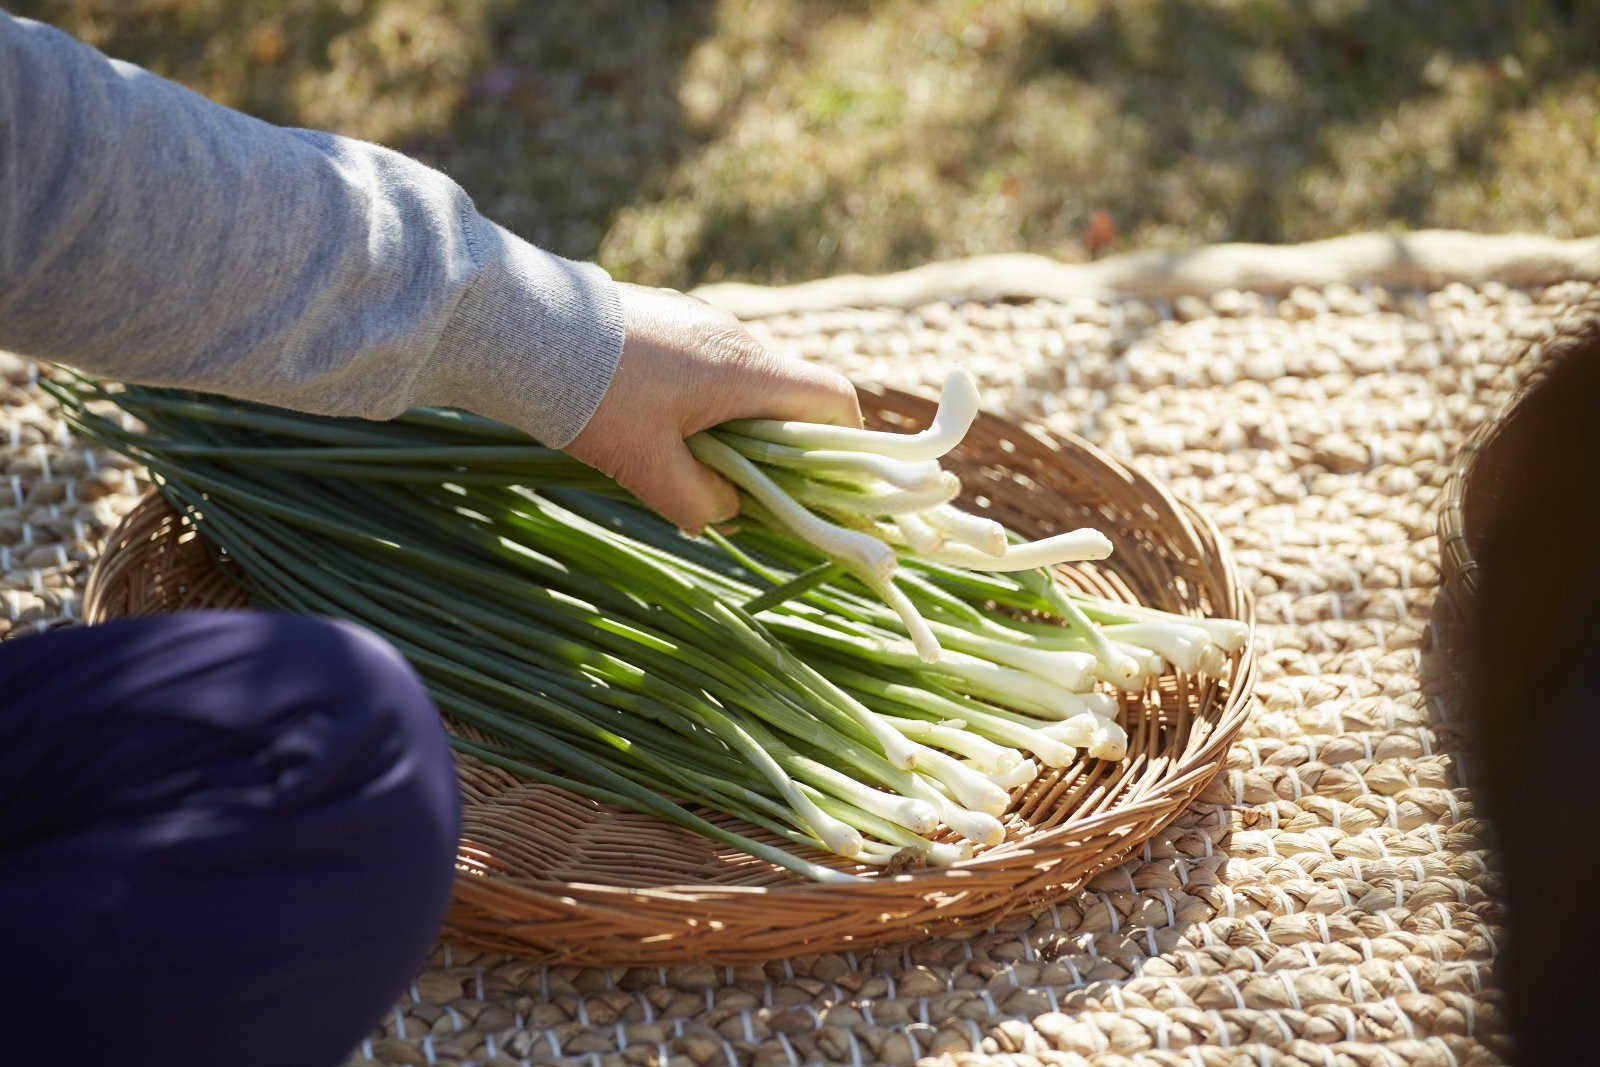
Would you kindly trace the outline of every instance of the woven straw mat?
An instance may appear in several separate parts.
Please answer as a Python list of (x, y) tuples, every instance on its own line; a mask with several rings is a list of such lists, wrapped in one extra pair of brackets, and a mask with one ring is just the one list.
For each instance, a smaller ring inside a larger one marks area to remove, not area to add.
[[(1145, 469), (1209, 511), (1230, 541), (1256, 605), (1264, 654), (1255, 710), (1212, 788), (1131, 861), (1099, 876), (1078, 898), (967, 936), (737, 967), (548, 968), (444, 945), (350, 1064), (784, 1065), (806, 1063), (1060, 1063), (1462, 1065), (1503, 1061), (1507, 1049), (1490, 975), (1500, 933), (1495, 866), (1483, 847), (1452, 714), (1454, 697), (1429, 625), (1439, 590), (1434, 507), (1460, 442), (1505, 401), (1529, 362), (1525, 341), (1548, 333), (1561, 310), (1596, 294), (1591, 283), (1522, 284), (1298, 287), (1275, 293), (1229, 289), (1167, 301), (1118, 296), (900, 300), (890, 308), (833, 307), (764, 314), (750, 325), (773, 349), (833, 364), (857, 379), (932, 393), (955, 361), (977, 372), (988, 407), (1016, 420), (1076, 431)], [(122, 461), (73, 439), (51, 415), (26, 362), (2, 355), (7, 480), (0, 525), (5, 607), (0, 634), (72, 624), (82, 581), (99, 540), (144, 486)]]

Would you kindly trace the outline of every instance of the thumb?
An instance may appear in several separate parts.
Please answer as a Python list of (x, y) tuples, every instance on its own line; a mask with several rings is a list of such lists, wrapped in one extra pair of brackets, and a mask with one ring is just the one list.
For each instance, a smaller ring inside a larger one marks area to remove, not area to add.
[(652, 464), (624, 486), (648, 507), (687, 532), (695, 535), (707, 524), (724, 521), (736, 515), (740, 507), (737, 492), (730, 483), (695, 460), (682, 440), (673, 440), (663, 447)]

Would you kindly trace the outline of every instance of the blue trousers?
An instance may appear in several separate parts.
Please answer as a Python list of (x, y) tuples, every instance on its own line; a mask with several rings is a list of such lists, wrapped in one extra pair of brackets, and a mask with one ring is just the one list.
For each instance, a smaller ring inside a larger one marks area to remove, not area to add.
[(214, 612), (140, 618), (28, 637), (0, 644), (0, 1014), (6, 1062), (32, 1065), (93, 1062), (170, 1067), (330, 1067), (341, 1062), (411, 981), (437, 935), (449, 896), (461, 810), (450, 755), (435, 708), (408, 664), (388, 644), (356, 627), (324, 620), (260, 613)]

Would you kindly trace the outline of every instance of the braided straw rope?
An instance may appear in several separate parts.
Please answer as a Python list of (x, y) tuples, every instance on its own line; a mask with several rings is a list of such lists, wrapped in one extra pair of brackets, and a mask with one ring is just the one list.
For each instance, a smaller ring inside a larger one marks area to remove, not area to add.
[[(1466, 439), (1514, 397), (1573, 306), (1600, 299), (1594, 244), (1450, 235), (1450, 254), (1394, 237), (1351, 239), (1369, 250), (1386, 241), (1396, 256), (1341, 272), (1312, 246), (1280, 251), (1321, 274), (1283, 273), (1253, 252), (1206, 250), (1193, 261), (1232, 257), (1219, 282), (1113, 261), (1092, 289), (1010, 294), (966, 265), (939, 265), (949, 284), (919, 292), (894, 278), (823, 307), (767, 290), (754, 328), (774, 349), (830, 362), (855, 378), (930, 393), (956, 358), (980, 374), (989, 408), (1025, 426), (1079, 433), (1193, 500), (1231, 543), (1241, 585), (1253, 595), (1261, 648), (1256, 700), (1216, 779), (1176, 820), (1069, 900), (948, 937), (739, 965), (551, 966), (446, 942), (348, 1066), (569, 1064), (780, 1067), (804, 1063), (1194, 1065), (1253, 1064), (1450, 1067), (1503, 1062), (1506, 1051), (1492, 971), (1501, 932), (1494, 858), (1482, 847), (1454, 712), (1458, 697), (1433, 637), (1441, 573), (1435, 523), (1443, 486)], [(108, 455), (69, 438), (29, 383), (30, 365), (0, 356), (0, 440), (10, 484), (0, 483), (5, 610), (0, 633), (29, 633), (79, 616), (77, 591), (114, 520), (132, 508), (145, 485)]]
[[(1130, 730), (1128, 757), (1116, 763), (1092, 759), (1046, 775), (1012, 797), (1006, 842), (948, 869), (890, 876), (862, 867), (862, 885), (821, 885), (645, 815), (613, 808), (549, 786), (533, 785), (470, 756), (457, 759), (465, 805), (460, 869), (446, 932), (458, 942), (578, 962), (759, 961), (802, 951), (856, 947), (979, 925), (1062, 898), (1142, 844), (1208, 784), (1245, 716), (1255, 657), (1250, 647), (1235, 656), (1222, 684), (1169, 674), (1147, 695), (1125, 697), (1121, 718)], [(981, 417), (945, 465), (963, 477), (967, 504), (1034, 538), (1089, 524), (1105, 530), (1116, 545), (1111, 568), (1080, 566), (1064, 572), (1079, 587), (1164, 608), (1248, 618), (1248, 605), (1212, 524), (1155, 483), (1076, 438), (1056, 439), (1026, 431), (993, 415)], [(148, 612), (239, 605), (241, 590), (214, 564), (201, 541), (158, 494), (151, 493), (112, 535), (85, 591), (85, 618), (93, 621)], [(863, 411), (871, 425), (909, 432), (928, 424), (934, 404), (894, 391), (862, 391)], [(724, 819), (743, 833), (780, 844), (770, 833)]]

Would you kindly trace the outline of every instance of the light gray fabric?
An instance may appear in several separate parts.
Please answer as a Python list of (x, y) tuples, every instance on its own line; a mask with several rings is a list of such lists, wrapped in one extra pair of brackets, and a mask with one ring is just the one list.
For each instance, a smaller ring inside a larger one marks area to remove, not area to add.
[(119, 379), (215, 391), (316, 413), (389, 419), (414, 403), (461, 407), (515, 424), (551, 446), (563, 447), (582, 429), (600, 401), (621, 353), (623, 330), (617, 288), (602, 269), (545, 253), (477, 214), (469, 197), (445, 175), (379, 146), (318, 132), (275, 127), (216, 104), (132, 65), (112, 61), (53, 28), (0, 13), (0, 347)]

